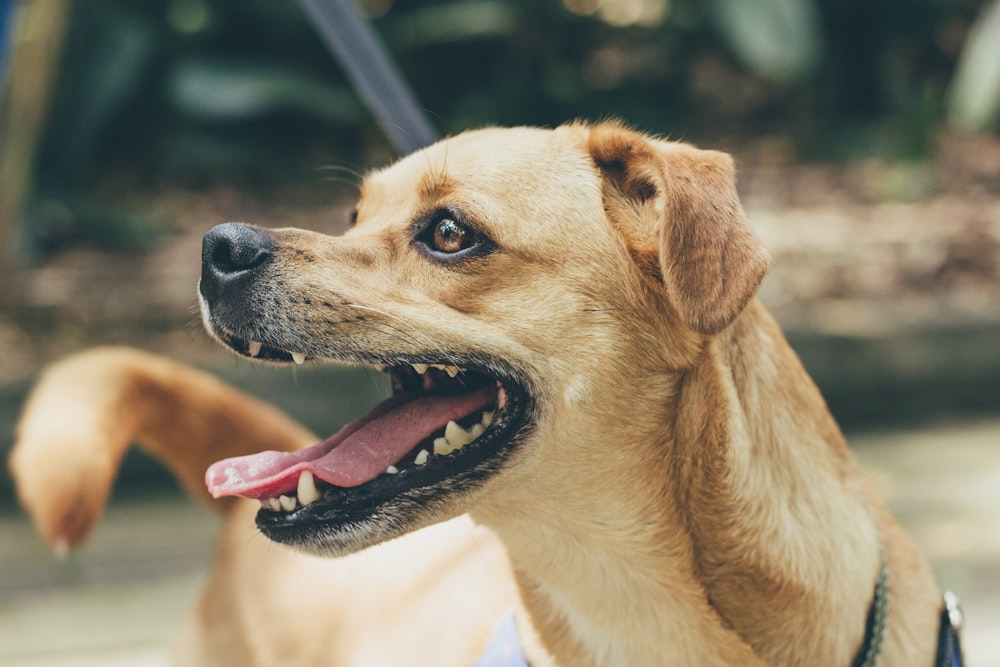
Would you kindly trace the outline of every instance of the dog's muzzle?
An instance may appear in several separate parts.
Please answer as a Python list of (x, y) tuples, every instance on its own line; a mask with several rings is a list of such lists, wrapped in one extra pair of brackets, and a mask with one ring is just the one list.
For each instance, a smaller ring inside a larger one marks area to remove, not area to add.
[(273, 260), (273, 237), (266, 231), (235, 223), (224, 223), (213, 228), (204, 236), (202, 251), (202, 271), (199, 289), (203, 298), (211, 305), (226, 301), (245, 291), (256, 274)]

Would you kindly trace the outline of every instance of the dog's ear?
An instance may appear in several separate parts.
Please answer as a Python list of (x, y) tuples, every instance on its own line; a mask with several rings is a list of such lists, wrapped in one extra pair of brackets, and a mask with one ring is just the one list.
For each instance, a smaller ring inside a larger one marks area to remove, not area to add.
[(623, 236), (633, 258), (644, 271), (664, 284), (669, 301), (686, 325), (703, 334), (715, 334), (731, 323), (753, 297), (769, 265), (768, 255), (749, 224), (736, 193), (733, 160), (725, 153), (697, 149), (687, 145), (656, 140), (613, 123), (605, 123), (592, 127), (588, 139), (588, 150), (603, 177), (604, 203), (609, 218)]

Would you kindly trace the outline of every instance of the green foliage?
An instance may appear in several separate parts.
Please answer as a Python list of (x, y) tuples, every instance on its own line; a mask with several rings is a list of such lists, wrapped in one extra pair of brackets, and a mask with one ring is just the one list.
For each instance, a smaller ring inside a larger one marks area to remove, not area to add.
[(807, 79), (815, 73), (819, 59), (822, 41), (817, 6), (809, 0), (715, 0), (711, 3), (712, 13), (721, 35), (735, 56), (753, 73), (763, 78), (781, 83), (796, 83)]
[[(914, 158), (929, 151), (947, 108), (943, 102), (962, 49), (967, 48), (950, 100), (952, 113), (966, 125), (983, 128), (995, 124), (1000, 95), (999, 0), (981, 14), (978, 0), (549, 0), (363, 0), (364, 5), (421, 102), (444, 134), (483, 124), (555, 124), (574, 117), (620, 116), (647, 129), (714, 143), (765, 133), (789, 135), (803, 154), (827, 157), (864, 152)], [(91, 0), (75, 3), (61, 75), (37, 176), (47, 191), (77, 196), (112, 176), (120, 186), (145, 186), (173, 181), (196, 187), (218, 181), (318, 179), (316, 168), (333, 161), (355, 163), (389, 154), (376, 127), (295, 3), (258, 0)], [(966, 47), (966, 36), (977, 15), (981, 25)]]

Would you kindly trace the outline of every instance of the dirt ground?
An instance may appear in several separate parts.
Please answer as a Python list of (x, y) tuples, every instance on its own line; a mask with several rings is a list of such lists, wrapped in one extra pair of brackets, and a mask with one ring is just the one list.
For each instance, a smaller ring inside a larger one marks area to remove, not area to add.
[[(864, 160), (843, 164), (800, 164), (781, 139), (761, 139), (736, 150), (740, 189), (749, 217), (773, 255), (773, 267), (759, 295), (787, 329), (853, 334), (959, 321), (1000, 321), (1000, 138), (951, 135), (942, 136), (935, 159), (914, 164)], [(67, 248), (27, 266), (14, 290), (16, 307), (0, 314), (0, 383), (25, 381), (46, 362), (77, 349), (98, 343), (127, 343), (189, 359), (217, 353), (200, 331), (195, 308), (195, 287), (199, 272), (201, 235), (216, 223), (233, 220), (335, 232), (343, 229), (351, 192), (317, 178), (316, 183), (264, 193), (219, 186), (202, 191), (174, 190), (122, 193), (119, 204), (154, 222), (149, 233), (154, 240), (141, 249), (107, 250), (89, 244)]]

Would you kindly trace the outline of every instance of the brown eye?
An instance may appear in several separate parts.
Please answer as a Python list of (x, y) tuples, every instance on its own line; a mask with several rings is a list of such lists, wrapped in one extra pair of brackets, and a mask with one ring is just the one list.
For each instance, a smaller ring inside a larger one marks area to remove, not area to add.
[(433, 248), (439, 252), (451, 254), (459, 252), (472, 246), (476, 242), (475, 234), (465, 226), (448, 217), (443, 217), (435, 223), (433, 230)]

